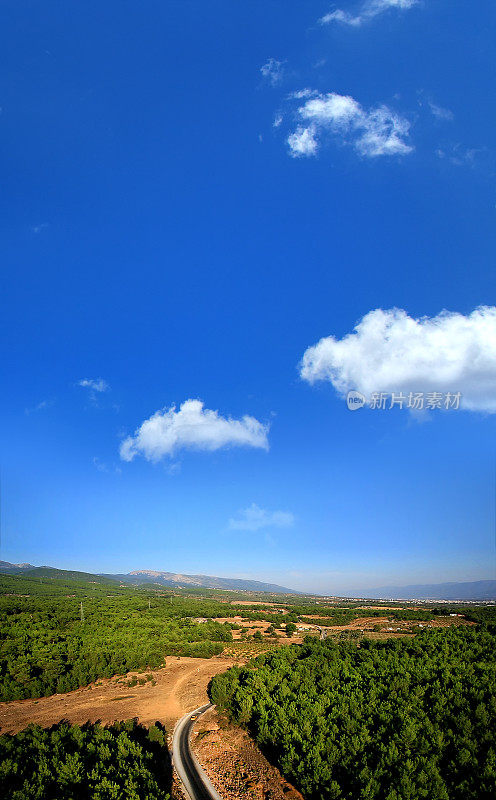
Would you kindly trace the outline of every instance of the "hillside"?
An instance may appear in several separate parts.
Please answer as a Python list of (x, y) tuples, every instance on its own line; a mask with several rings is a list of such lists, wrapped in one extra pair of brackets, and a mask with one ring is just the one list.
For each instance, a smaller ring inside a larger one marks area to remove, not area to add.
[(116, 580), (113, 576), (104, 576), (80, 571), (66, 570), (45, 566), (36, 567), (30, 564), (13, 564), (4, 561), (0, 561), (0, 574), (15, 575), (32, 578), (44, 578), (81, 581), (93, 583), (107, 584)]
[(123, 574), (95, 574), (83, 572), (57, 569), (47, 566), (36, 567), (30, 564), (14, 564), (4, 561), (0, 561), (0, 573), (14, 575), (22, 575), (28, 577), (71, 579), (103, 583), (110, 581), (135, 585), (148, 584), (159, 584), (166, 587), (187, 589), (192, 588), (204, 588), (236, 591), (261, 592), (276, 594), (301, 594), (292, 589), (273, 584), (250, 580), (201, 575), (190, 575), (152, 570), (136, 570)]

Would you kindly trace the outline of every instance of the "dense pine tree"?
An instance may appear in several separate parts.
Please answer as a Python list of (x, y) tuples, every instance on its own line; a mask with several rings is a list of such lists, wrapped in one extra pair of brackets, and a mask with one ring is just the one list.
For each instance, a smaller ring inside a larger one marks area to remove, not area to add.
[(323, 800), (492, 800), (496, 793), (496, 629), (455, 629), (425, 632), (412, 640), (360, 641), (360, 645), (317, 641), (308, 637), (303, 646), (293, 646), (261, 656), (245, 668), (235, 668), (213, 678), (210, 690), (212, 701), (225, 710), (235, 723), (246, 726), (260, 745), (309, 799)]
[(171, 768), (165, 733), (160, 727), (153, 726), (148, 730), (133, 720), (107, 727), (88, 724), (81, 727), (62, 722), (48, 730), (32, 725), (14, 736), (6, 735), (0, 736), (0, 783), (2, 796), (11, 800), (44, 800), (51, 797), (60, 800), (162, 800), (168, 800), (171, 784)]

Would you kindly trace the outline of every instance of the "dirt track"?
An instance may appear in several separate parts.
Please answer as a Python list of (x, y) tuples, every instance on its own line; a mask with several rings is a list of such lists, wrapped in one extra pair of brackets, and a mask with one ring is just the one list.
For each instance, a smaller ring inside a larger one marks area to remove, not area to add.
[(164, 669), (150, 671), (156, 684), (149, 682), (129, 688), (126, 684), (135, 673), (131, 673), (124, 678), (103, 679), (87, 686), (68, 693), (54, 695), (36, 700), (30, 699), (0, 703), (0, 733), (16, 733), (32, 722), (47, 727), (65, 718), (74, 724), (100, 721), (105, 724), (135, 717), (146, 726), (160, 720), (170, 732), (175, 723), (183, 714), (207, 701), (206, 690), (211, 677), (233, 665), (234, 661), (221, 657), (209, 659), (187, 658), (183, 656), (180, 660), (170, 657)]

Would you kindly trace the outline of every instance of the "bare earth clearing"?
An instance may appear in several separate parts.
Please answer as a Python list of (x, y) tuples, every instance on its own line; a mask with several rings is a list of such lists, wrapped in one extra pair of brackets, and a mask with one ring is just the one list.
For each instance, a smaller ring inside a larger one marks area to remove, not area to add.
[(101, 721), (104, 725), (114, 721), (137, 717), (140, 722), (146, 725), (159, 721), (171, 732), (176, 721), (188, 711), (208, 701), (206, 692), (208, 684), (212, 676), (231, 667), (237, 661), (220, 656), (209, 659), (169, 657), (165, 668), (149, 672), (155, 682), (149, 681), (144, 684), (128, 687), (127, 683), (136, 673), (130, 673), (126, 676), (100, 680), (93, 684), (70, 692), (37, 699), (4, 702), (0, 703), (0, 732), (5, 733), (16, 733), (32, 722), (47, 728), (64, 718), (74, 724)]

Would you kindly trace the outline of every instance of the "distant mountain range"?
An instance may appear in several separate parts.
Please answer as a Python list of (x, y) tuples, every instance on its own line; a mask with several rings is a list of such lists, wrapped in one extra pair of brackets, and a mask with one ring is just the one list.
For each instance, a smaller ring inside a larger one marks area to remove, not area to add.
[(137, 570), (124, 574), (93, 574), (81, 572), (61, 570), (46, 566), (36, 567), (28, 563), (14, 564), (4, 561), (0, 561), (0, 573), (9, 574), (21, 574), (29, 576), (40, 576), (73, 578), (83, 580), (111, 580), (134, 585), (151, 583), (158, 584), (171, 588), (206, 588), (236, 591), (263, 592), (274, 594), (301, 594), (294, 590), (274, 584), (250, 580), (201, 575), (189, 575), (151, 570)]
[(18, 574), (27, 570), (35, 569), (34, 565), (27, 563), (15, 564), (8, 562), (0, 560), (0, 572), (6, 574)]
[[(152, 584), (172, 588), (204, 588), (237, 591), (300, 595), (304, 593), (274, 584), (250, 580), (202, 575), (191, 575), (154, 570), (134, 570), (125, 574), (93, 574), (84, 572), (61, 570), (47, 566), (37, 567), (28, 563), (14, 564), (0, 560), (0, 573), (9, 574), (20, 574), (36, 577), (66, 578), (97, 582), (112, 581), (134, 585)], [(354, 594), (348, 593), (338, 595), (343, 597), (371, 599), (471, 601), (496, 601), (496, 580), (484, 580), (472, 582), (456, 582), (399, 586), (388, 586), (365, 590), (357, 590)]]
[(250, 580), (201, 575), (189, 575), (151, 570), (135, 570), (125, 574), (107, 574), (101, 576), (133, 584), (158, 583), (165, 586), (183, 588), (198, 587), (216, 589), (264, 592), (279, 594), (300, 594), (294, 590), (274, 584)]
[(400, 586), (387, 586), (368, 590), (359, 594), (360, 597), (375, 599), (414, 600), (464, 600), (469, 601), (496, 600), (496, 580), (482, 580), (473, 582), (451, 582), (436, 584), (428, 584)]

